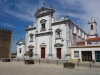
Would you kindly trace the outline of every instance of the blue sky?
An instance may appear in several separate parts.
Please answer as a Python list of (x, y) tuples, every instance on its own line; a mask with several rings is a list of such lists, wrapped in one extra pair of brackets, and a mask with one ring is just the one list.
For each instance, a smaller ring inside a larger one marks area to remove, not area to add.
[[(42, 5), (42, 0), (0, 0), (0, 28), (3, 28), (13, 30), (12, 41), (12, 52), (16, 52), (16, 42), (20, 40), (21, 38), (24, 39), (25, 37), (25, 29), (27, 25), (33, 25), (33, 24), (35, 21), (34, 13), (35, 13), (37, 9), (39, 9)], [(91, 18), (92, 17), (97, 21), (98, 25), (98, 32), (100, 35), (100, 9), (99, 11), (100, 4), (100, 0), (45, 0), (46, 6), (47, 7), (52, 6), (55, 11), (54, 15), (58, 20), (62, 17), (64, 16), (64, 17), (68, 14), (70, 18), (75, 24), (79, 26), (87, 32), (88, 28), (86, 27), (88, 27), (87, 23)]]

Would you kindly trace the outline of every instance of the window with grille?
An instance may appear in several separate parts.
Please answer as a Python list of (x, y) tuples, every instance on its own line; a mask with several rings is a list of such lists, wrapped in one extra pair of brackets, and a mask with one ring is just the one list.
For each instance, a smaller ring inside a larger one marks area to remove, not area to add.
[(74, 51), (74, 57), (79, 57), (79, 51)]

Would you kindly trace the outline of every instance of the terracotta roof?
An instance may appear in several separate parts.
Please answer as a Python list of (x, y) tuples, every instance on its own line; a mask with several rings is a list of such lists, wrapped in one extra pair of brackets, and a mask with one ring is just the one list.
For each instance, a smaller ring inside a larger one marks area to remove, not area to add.
[(69, 47), (72, 48), (100, 48), (100, 46), (72, 46), (74, 47)]
[(95, 42), (100, 41), (100, 37), (95, 37), (97, 38), (88, 38), (87, 41), (91, 41), (91, 42), (95, 41), (97, 41)]
[(83, 44), (85, 44), (85, 41), (80, 41), (75, 43), (78, 45)]

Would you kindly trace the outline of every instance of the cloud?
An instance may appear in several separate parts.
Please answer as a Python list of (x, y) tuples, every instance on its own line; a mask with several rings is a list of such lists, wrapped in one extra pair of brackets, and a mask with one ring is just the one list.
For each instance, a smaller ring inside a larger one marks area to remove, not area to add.
[(12, 28), (16, 28), (12, 25), (7, 23), (3, 23), (3, 26), (6, 26)]
[(13, 11), (5, 10), (5, 14), (6, 13), (13, 16), (25, 21), (28, 21), (33, 22), (34, 21), (34, 17), (32, 15), (25, 13), (18, 13)]
[(1, 26), (3, 26), (11, 28), (16, 28), (16, 27), (8, 23), (1, 23), (0, 21)]
[[(88, 27), (87, 22), (92, 19), (91, 18), (92, 16), (94, 20), (95, 19), (98, 25), (97, 26), (98, 33), (100, 36), (100, 28), (99, 30), (100, 26), (99, 23), (100, 25), (100, 15), (99, 17), (100, 13), (100, 9), (99, 11), (100, 4), (100, 0), (69, 0), (71, 1), (67, 0), (62, 0), (64, 1), (60, 0), (55, 0), (58, 1), (60, 2), (58, 3), (62, 4), (60, 6), (64, 9), (66, 9), (66, 12), (65, 10), (64, 13), (69, 12), (69, 16), (70, 16), (77, 19), (77, 18), (81, 20), (77, 20), (82, 22), (82, 24), (81, 24), (84, 30), (86, 30), (87, 29), (88, 31)], [(62, 11), (59, 10), (59, 14), (60, 16), (61, 13), (60, 12), (64, 12)]]
[(6, 0), (0, 0), (0, 7), (2, 10), (0, 12), (1, 15), (4, 15), (4, 13), (18, 18), (22, 20), (33, 22), (35, 20), (34, 17), (34, 10), (35, 12), (34, 8), (36, 8), (36, 4), (33, 2), (32, 4), (31, 1), (25, 0), (12, 0), (14, 1)]
[[(68, 12), (70, 18), (71, 18), (73, 22), (77, 24), (81, 27), (86, 30), (86, 28), (88, 28), (87, 22), (92, 19), (90, 18), (92, 17), (96, 20), (98, 25), (97, 24), (98, 28), (97, 26), (99, 35), (100, 33), (100, 29), (99, 31), (100, 25), (99, 26), (100, 22), (100, 15), (99, 17), (100, 11), (99, 9), (100, 5), (100, 0), (69, 0), (71, 1), (67, 0), (53, 0), (55, 1), (56, 1), (56, 3), (59, 3), (55, 5), (55, 3), (54, 1), (54, 4), (52, 0), (53, 7), (55, 7), (55, 12), (56, 10), (55, 15), (57, 17), (66, 15), (64, 16), (66, 16)], [(14, 1), (10, 0), (0, 0), (0, 9), (3, 9), (1, 10), (0, 10), (0, 14), (4, 14), (2, 15), (8, 14), (18, 18), (22, 20), (27, 21), (33, 22), (35, 21), (34, 12), (36, 12), (38, 6), (39, 9), (41, 5), (42, 7), (42, 1), (40, 0), (34, 1), (36, 0), (12, 0)]]

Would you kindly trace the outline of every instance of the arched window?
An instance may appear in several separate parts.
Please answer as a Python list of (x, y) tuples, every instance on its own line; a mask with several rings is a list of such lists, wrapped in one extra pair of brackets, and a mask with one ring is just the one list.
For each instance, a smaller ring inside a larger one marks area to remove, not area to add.
[(32, 33), (28, 36), (30, 36), (30, 42), (33, 42), (33, 34)]
[(46, 24), (47, 20), (43, 19), (40, 21), (41, 27), (41, 31), (45, 31), (46, 29)]
[(19, 48), (19, 53), (21, 53), (22, 52), (22, 48)]
[(56, 39), (60, 39), (61, 37), (61, 29), (56, 29), (55, 34), (56, 32)]
[(41, 30), (45, 30), (46, 28), (45, 27), (45, 23), (44, 23), (42, 24), (41, 25)]
[(93, 25), (91, 25), (91, 30), (93, 30)]

